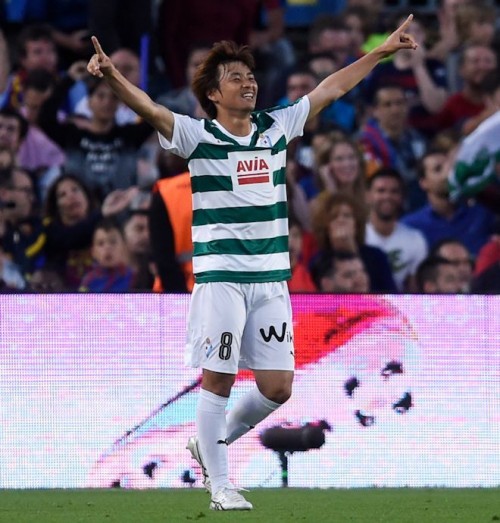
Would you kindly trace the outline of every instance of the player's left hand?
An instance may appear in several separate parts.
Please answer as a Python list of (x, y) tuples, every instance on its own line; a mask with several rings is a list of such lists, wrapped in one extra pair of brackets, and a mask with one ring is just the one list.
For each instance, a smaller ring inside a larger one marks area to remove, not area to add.
[(411, 13), (406, 20), (392, 33), (380, 47), (386, 56), (388, 56), (402, 49), (416, 49), (418, 45), (411, 35), (406, 32), (414, 16)]

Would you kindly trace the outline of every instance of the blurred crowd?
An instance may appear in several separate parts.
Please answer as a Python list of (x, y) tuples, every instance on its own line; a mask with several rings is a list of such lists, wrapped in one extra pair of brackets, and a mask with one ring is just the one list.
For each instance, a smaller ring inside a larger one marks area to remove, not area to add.
[[(191, 191), (186, 162), (161, 148), (154, 130), (118, 101), (104, 80), (89, 76), (85, 67), (92, 53), (90, 34), (96, 35), (122, 75), (173, 111), (197, 118), (206, 117), (189, 86), (195, 70), (215, 41), (230, 40), (251, 46), (256, 58), (259, 87), (258, 109), (293, 103), (313, 89), (321, 80), (373, 49), (407, 16), (377, 0), (341, 0), (310, 2), (271, 0), (22, 0), (2, 3), (0, 39), (0, 292), (189, 292), (192, 288)], [(416, 10), (409, 30), (420, 45), (416, 51), (402, 51), (378, 66), (362, 83), (307, 124), (305, 133), (289, 145), (286, 177), (289, 199), (289, 247), (292, 272), (290, 292), (363, 293), (500, 293), (500, 11), (491, 0), (440, 0), (437, 11)]]

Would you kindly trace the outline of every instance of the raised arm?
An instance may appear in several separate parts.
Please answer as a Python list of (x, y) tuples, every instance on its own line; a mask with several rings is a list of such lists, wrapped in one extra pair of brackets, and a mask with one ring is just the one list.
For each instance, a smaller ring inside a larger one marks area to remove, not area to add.
[(380, 61), (401, 49), (416, 49), (417, 45), (411, 36), (405, 32), (413, 17), (411, 14), (383, 43), (353, 63), (334, 73), (326, 78), (312, 91), (308, 95), (311, 106), (309, 115), (309, 119), (313, 118), (326, 107), (349, 91), (368, 75), (372, 70)]
[(118, 71), (109, 58), (104, 52), (97, 38), (93, 35), (92, 40), (95, 51), (87, 66), (88, 72), (93, 75), (105, 79), (119, 99), (150, 124), (169, 140), (171, 140), (173, 131), (174, 121), (173, 113), (167, 108), (152, 101), (150, 97), (143, 91), (131, 83)]

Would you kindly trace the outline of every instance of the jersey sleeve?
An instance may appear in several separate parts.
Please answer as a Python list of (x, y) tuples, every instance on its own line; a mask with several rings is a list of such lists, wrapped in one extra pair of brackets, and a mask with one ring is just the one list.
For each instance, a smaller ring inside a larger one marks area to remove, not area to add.
[(285, 135), (287, 143), (297, 136), (302, 136), (304, 127), (310, 111), (310, 102), (308, 97), (304, 96), (295, 103), (282, 108), (278, 108), (272, 111), (272, 117), (282, 129)]
[(194, 150), (200, 141), (203, 128), (203, 121), (195, 119), (185, 115), (180, 115), (174, 112), (174, 124), (172, 140), (170, 141), (160, 133), (158, 134), (161, 147), (183, 158), (188, 158)]

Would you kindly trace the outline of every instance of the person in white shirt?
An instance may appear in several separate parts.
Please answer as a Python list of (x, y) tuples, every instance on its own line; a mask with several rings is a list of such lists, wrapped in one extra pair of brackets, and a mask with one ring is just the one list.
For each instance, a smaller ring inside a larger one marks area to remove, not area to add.
[(391, 264), (394, 279), (398, 288), (402, 292), (412, 292), (416, 291), (415, 282), (415, 276), (417, 268), (421, 261), (426, 258), (428, 251), (427, 243), (422, 233), (415, 229), (401, 223), (399, 219), (402, 210), (404, 198), (403, 190), (403, 179), (397, 170), (392, 168), (381, 168), (368, 179), (366, 197), (369, 208), (369, 219), (367, 223), (365, 240), (367, 244), (382, 249), (387, 255)]

